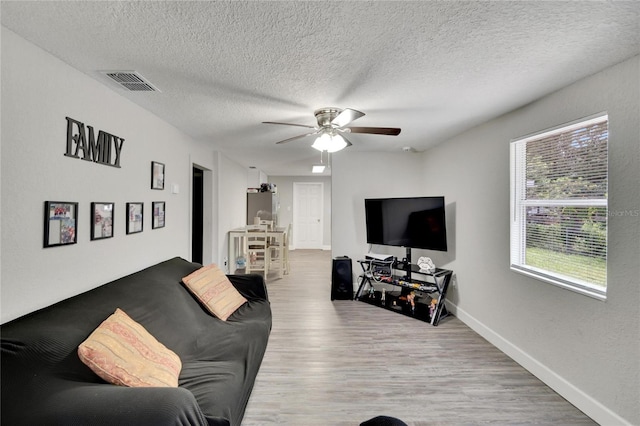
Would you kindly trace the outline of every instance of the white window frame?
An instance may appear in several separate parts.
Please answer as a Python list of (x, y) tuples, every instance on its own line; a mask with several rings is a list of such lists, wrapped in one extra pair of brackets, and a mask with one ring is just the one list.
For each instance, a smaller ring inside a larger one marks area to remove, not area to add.
[(526, 264), (525, 256), (526, 246), (526, 208), (531, 206), (550, 207), (563, 207), (567, 206), (580, 207), (603, 207), (607, 208), (606, 217), (608, 217), (608, 200), (600, 198), (588, 199), (560, 199), (540, 200), (526, 199), (526, 188), (527, 184), (525, 175), (526, 161), (526, 144), (531, 141), (535, 141), (558, 134), (568, 132), (598, 123), (608, 122), (608, 116), (605, 112), (530, 135), (512, 140), (510, 146), (510, 219), (511, 249), (510, 268), (514, 271), (552, 284), (569, 290), (601, 300), (606, 300), (606, 284), (604, 287)]

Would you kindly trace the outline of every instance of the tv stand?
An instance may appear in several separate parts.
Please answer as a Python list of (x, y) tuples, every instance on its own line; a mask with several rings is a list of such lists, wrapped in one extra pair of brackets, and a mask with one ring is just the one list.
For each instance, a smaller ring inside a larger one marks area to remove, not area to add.
[[(406, 247), (406, 256), (404, 262), (405, 265), (411, 265), (411, 249), (410, 247)], [(402, 270), (405, 270), (406, 278), (409, 281), (411, 281), (411, 267)]]
[(454, 271), (438, 268), (432, 272), (423, 271), (416, 265), (410, 263), (410, 249), (407, 249), (407, 257), (402, 262), (394, 261), (358, 260), (363, 270), (358, 279), (360, 284), (356, 293), (356, 300), (361, 301), (403, 314), (429, 323), (434, 326), (438, 325), (440, 320), (448, 315), (445, 303), (446, 294)]

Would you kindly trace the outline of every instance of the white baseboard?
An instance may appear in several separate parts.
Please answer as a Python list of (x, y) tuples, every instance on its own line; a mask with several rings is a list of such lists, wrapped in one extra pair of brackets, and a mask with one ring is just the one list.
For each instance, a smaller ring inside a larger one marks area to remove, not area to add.
[(602, 425), (617, 425), (632, 426), (630, 423), (550, 369), (513, 344), (455, 305), (447, 302), (447, 308), (452, 314), (531, 373), (580, 410), (595, 421)]
[[(329, 251), (331, 250), (331, 246), (329, 245), (323, 245), (321, 248), (321, 250), (325, 251)], [(290, 244), (289, 250), (291, 251), (296, 249), (295, 246), (291, 245)]]

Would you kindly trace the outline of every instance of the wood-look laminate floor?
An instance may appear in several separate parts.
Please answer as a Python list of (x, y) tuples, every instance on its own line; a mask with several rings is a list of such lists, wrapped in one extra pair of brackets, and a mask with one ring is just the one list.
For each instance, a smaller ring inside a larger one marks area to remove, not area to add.
[[(547, 386), (454, 317), (448, 317), (435, 327), (423, 322), (361, 302), (330, 299), (332, 261), (330, 252), (317, 250), (297, 250), (291, 252), (291, 274), (267, 283), (273, 314), (273, 327), (266, 353), (243, 419), (243, 426), (272, 425), (354, 425), (378, 415), (398, 417), (410, 426), (477, 424), (521, 425), (526, 424), (561, 425), (593, 425), (593, 421)], [(360, 267), (354, 259), (354, 268)]]

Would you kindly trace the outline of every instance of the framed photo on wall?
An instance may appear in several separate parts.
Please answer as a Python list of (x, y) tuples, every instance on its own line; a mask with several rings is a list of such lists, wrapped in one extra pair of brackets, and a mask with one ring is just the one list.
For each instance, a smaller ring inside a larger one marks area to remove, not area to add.
[(114, 211), (114, 203), (108, 202), (91, 202), (91, 240), (96, 240), (109, 238), (113, 237)]
[(143, 214), (144, 204), (141, 202), (127, 202), (126, 205), (127, 220), (126, 221), (126, 234), (138, 233), (143, 231), (143, 220), (144, 216)]
[(152, 160), (151, 167), (151, 189), (162, 190), (164, 189), (165, 181), (165, 164), (153, 161)]
[(165, 202), (163, 201), (152, 202), (153, 206), (153, 212), (152, 229), (161, 228), (165, 226)]
[(45, 201), (44, 212), (44, 248), (73, 244), (77, 243), (77, 220), (78, 202)]

